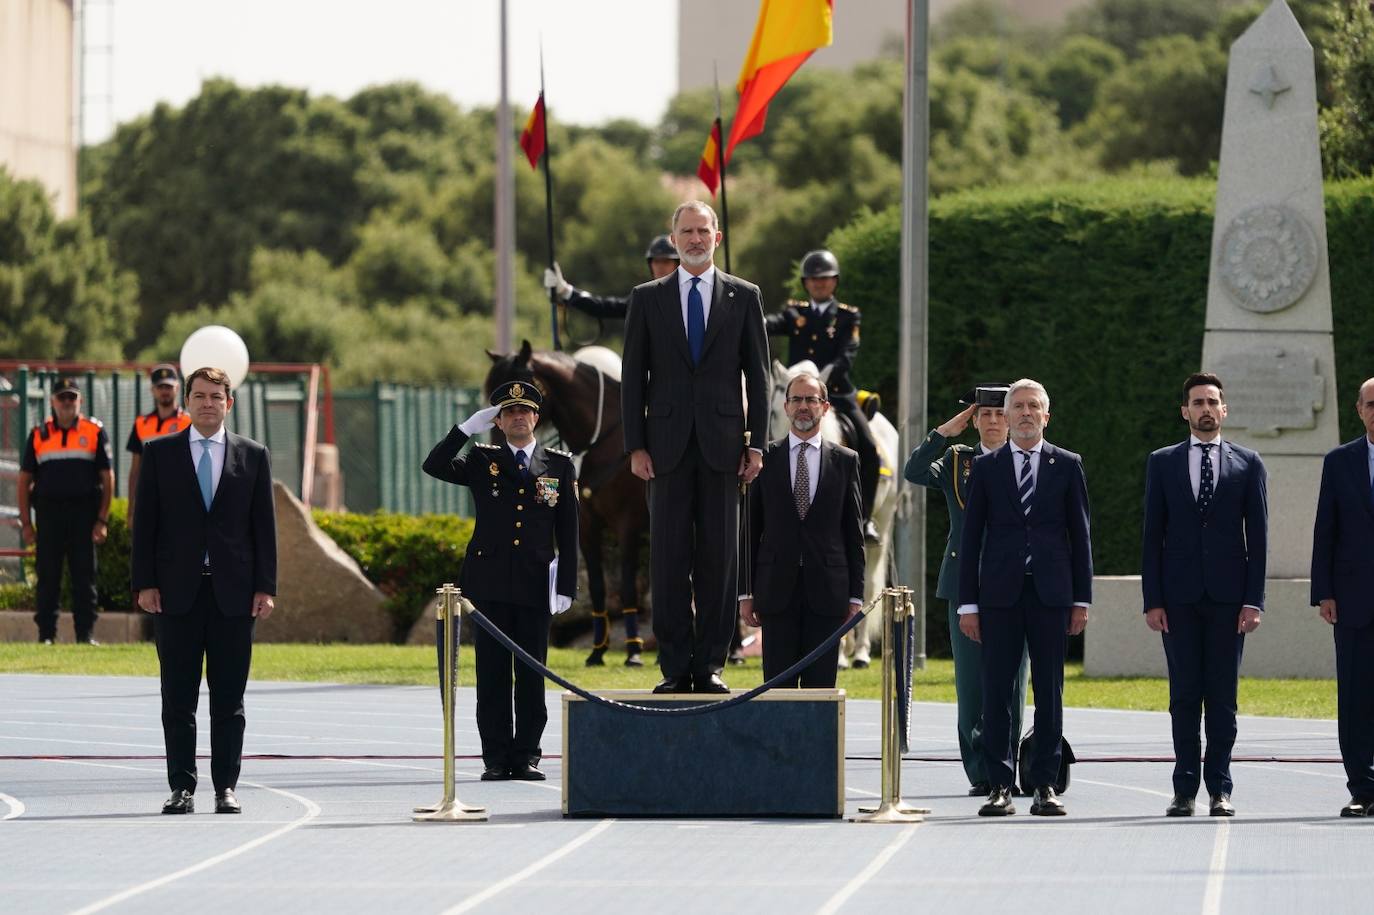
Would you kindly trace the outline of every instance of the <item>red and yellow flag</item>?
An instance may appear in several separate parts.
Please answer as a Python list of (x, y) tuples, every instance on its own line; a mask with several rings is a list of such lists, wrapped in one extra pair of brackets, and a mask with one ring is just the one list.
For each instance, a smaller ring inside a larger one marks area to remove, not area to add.
[(833, 0), (761, 0), (759, 17), (737, 84), (740, 100), (733, 122), (725, 155), (727, 162), (737, 144), (763, 132), (769, 103), (786, 82), (817, 48), (828, 46), (833, 42)]
[(701, 155), (701, 159), (697, 171), (697, 175), (707, 187), (712, 197), (715, 197), (719, 183), (720, 176), (721, 121), (718, 117), (713, 121), (711, 129)]
[(545, 153), (546, 135), (544, 96), (542, 90), (535, 105), (532, 110), (520, 137), (520, 145), (526, 156), (532, 169), (537, 169), (539, 159)]

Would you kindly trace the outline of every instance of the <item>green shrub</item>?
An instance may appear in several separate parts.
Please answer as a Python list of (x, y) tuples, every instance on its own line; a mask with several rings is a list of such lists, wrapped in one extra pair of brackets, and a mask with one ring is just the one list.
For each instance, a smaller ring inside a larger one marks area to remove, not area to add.
[(136, 607), (131, 582), (131, 560), (132, 538), (127, 522), (127, 499), (117, 498), (111, 502), (106, 542), (97, 548), (97, 603), (104, 611), (133, 611)]
[(0, 584), (0, 610), (34, 610), (36, 597), (34, 585), (31, 580), (24, 582), (12, 582)]
[(388, 596), (388, 609), (394, 622), (396, 639), (403, 639), (440, 584), (458, 581), (463, 556), (473, 528), (473, 520), (449, 515), (426, 515), (416, 516), (379, 512), (372, 514), (333, 513), (316, 510), (312, 515), (319, 527), (359, 564), (365, 576)]
[[(1106, 180), (1072, 186), (978, 191), (938, 198), (931, 203), (929, 252), (928, 419), (932, 427), (958, 411), (957, 397), (975, 381), (1032, 377), (1044, 383), (1051, 396), (1050, 440), (1084, 455), (1094, 516), (1093, 547), (1097, 574), (1137, 573), (1145, 455), (1184, 436), (1177, 409), (1177, 385), (1201, 363), (1215, 192), (1212, 180)], [(1368, 307), (1369, 238), (1374, 238), (1374, 180), (1328, 183), (1325, 189), (1341, 440), (1358, 436), (1361, 426), (1351, 406), (1360, 382), (1374, 372), (1368, 349), (1374, 337), (1374, 310)], [(895, 397), (900, 337), (900, 212), (893, 209), (864, 216), (828, 239), (844, 267), (840, 297), (864, 309), (864, 344), (855, 368), (860, 385), (881, 392), (895, 423), (901, 419)], [(928, 580), (932, 647), (944, 642), (945, 614), (932, 593), (948, 522), (939, 500), (929, 499), (927, 534)]]

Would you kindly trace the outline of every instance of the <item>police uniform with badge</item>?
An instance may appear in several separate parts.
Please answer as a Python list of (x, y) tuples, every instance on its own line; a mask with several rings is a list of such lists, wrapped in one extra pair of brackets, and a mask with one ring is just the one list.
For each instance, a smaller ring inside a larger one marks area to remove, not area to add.
[[(821, 370), (831, 367), (827, 387), (832, 409), (849, 421), (854, 437), (851, 443), (860, 460), (860, 484), (866, 540), (877, 542), (878, 533), (871, 519), (880, 468), (877, 446), (869, 427), (867, 417), (859, 406), (856, 389), (849, 376), (860, 345), (861, 312), (859, 308), (838, 301), (831, 295), (824, 301), (789, 300), (782, 312), (766, 317), (766, 332), (771, 336), (787, 336), (789, 344), (788, 366), (810, 359)], [(801, 266), (801, 278), (805, 286), (809, 280), (839, 278), (839, 264), (834, 254), (827, 250), (816, 250), (804, 255)]]
[[(35, 616), (41, 642), (50, 643), (57, 638), (58, 610), (64, 560), (69, 570), (76, 642), (94, 644), (92, 636), (96, 618), (96, 547), (106, 539), (109, 507), (114, 488), (109, 441), (100, 421), (81, 415), (81, 392), (75, 377), (60, 378), (52, 394), (52, 416), (31, 430), (24, 444), (18, 483), (18, 505), (24, 541), (36, 545), (37, 609)], [(30, 507), (36, 517), (36, 529), (30, 518)]]
[(155, 406), (150, 412), (137, 416), (126, 443), (126, 450), (131, 456), (127, 489), (128, 497), (127, 520), (130, 531), (133, 527), (138, 478), (144, 445), (152, 440), (181, 432), (192, 424), (190, 415), (182, 409), (178, 396), (180, 385), (179, 376), (175, 367), (169, 364), (159, 364), (150, 371), (149, 379)]
[[(532, 434), (542, 403), (542, 394), (532, 383), (515, 381), (496, 388), (487, 407), (454, 428), (429, 454), (422, 467), (428, 475), (471, 489), (476, 519), (458, 580), (464, 595), (508, 637), (542, 662), (547, 656), (550, 614), (568, 609), (576, 590), (578, 530), (577, 488), (571, 454), (539, 444)], [(547, 720), (543, 677), (523, 665), (480, 626), (475, 631), (477, 719), (485, 768), (482, 780), (542, 780), (545, 776), (536, 768), (542, 754), (539, 742)], [(460, 455), (471, 438), (490, 428), (497, 422), (507, 438), (502, 445), (473, 441), (471, 449)]]
[[(941, 491), (945, 498), (949, 521), (949, 536), (944, 551), (937, 583), (936, 597), (948, 602), (948, 622), (955, 673), (958, 742), (962, 764), (970, 784), (969, 796), (985, 796), (990, 789), (982, 749), (982, 658), (980, 645), (960, 632), (957, 615), (959, 579), (959, 546), (962, 535), (967, 487), (974, 460), (984, 450), (981, 441), (974, 446), (951, 441), (938, 428), (932, 429), (908, 459), (902, 475), (908, 482)], [(959, 401), (965, 406), (1003, 408), (1008, 385), (1001, 383), (979, 384)], [(1020, 736), (1025, 707), (1029, 668), (1027, 655), (1024, 651), (1013, 692), (1012, 732)]]

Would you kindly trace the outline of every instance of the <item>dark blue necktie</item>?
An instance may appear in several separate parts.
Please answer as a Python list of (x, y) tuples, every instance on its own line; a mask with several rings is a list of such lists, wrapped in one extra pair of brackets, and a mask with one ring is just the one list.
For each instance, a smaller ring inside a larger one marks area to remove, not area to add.
[(517, 469), (522, 481), (527, 481), (528, 477), (528, 470), (525, 453), (523, 449), (518, 449), (516, 455)]
[(694, 364), (700, 362), (704, 340), (705, 324), (703, 300), (698, 289), (701, 277), (692, 277), (687, 299), (687, 332), (689, 347)]
[(1210, 450), (1214, 443), (1197, 443), (1197, 447), (1202, 448), (1199, 488), (1197, 499), (1197, 509), (1205, 515), (1214, 495), (1214, 470), (1210, 455)]

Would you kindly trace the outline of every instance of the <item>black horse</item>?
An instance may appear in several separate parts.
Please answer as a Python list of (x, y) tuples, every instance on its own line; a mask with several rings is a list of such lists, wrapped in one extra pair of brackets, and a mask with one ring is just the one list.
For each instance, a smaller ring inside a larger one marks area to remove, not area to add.
[(621, 425), (619, 380), (593, 364), (581, 362), (564, 353), (534, 351), (526, 340), (517, 353), (504, 356), (487, 351), (493, 363), (484, 384), (486, 392), (510, 380), (536, 384), (544, 395), (543, 421), (551, 422), (567, 448), (580, 455), (579, 487), (580, 503), (580, 546), (586, 563), (594, 626), (594, 648), (586, 660), (587, 666), (602, 666), (609, 643), (609, 624), (602, 559), (604, 531), (611, 529), (620, 547), (620, 599), (626, 637), (626, 666), (642, 666), (643, 641), (639, 634), (637, 577), (641, 544), (647, 535), (649, 518), (643, 482), (630, 472)]

